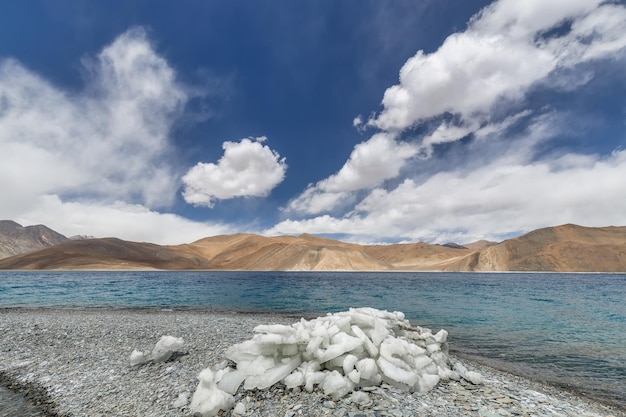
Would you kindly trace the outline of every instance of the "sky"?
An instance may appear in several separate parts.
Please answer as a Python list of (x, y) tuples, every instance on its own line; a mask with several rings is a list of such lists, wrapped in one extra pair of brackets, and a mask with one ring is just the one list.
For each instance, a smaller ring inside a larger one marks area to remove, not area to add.
[(162, 0), (29, 0), (0, 3), (0, 217), (25, 225), (44, 224), (67, 236), (82, 235), (169, 244), (187, 243), (208, 236), (243, 232), (273, 235), (309, 233), (360, 243), (500, 241), (542, 227), (571, 223), (587, 226), (626, 225), (626, 2), (593, 0), (299, 0), (168, 1)]

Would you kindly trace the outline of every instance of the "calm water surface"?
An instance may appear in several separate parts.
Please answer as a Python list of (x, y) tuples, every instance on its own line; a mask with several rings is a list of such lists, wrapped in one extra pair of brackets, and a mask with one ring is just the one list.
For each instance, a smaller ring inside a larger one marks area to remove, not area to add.
[(38, 307), (89, 308), (193, 308), (219, 310), (302, 314), (309, 317), (361, 306), (403, 311), (414, 324), (449, 331), (450, 348), (459, 353), (480, 357), (495, 366), (542, 381), (560, 385), (626, 408), (626, 275), (590, 274), (360, 273), (203, 272), (0, 272), (0, 308)]

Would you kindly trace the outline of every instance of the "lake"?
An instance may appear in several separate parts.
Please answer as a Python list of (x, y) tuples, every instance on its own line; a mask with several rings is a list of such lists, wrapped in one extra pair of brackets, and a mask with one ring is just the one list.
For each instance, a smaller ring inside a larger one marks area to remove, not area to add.
[(560, 386), (626, 408), (626, 274), (455, 273), (331, 272), (0, 272), (0, 308), (145, 308), (284, 313), (303, 315), (309, 318), (354, 307), (368, 306), (381, 309), (402, 311), (415, 325), (448, 330), (451, 350), (523, 376)]

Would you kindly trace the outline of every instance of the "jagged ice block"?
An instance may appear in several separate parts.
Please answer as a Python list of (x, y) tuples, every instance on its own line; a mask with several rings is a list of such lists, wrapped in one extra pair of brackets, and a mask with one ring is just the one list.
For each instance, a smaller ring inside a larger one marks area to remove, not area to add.
[[(355, 308), (307, 321), (303, 319), (291, 325), (260, 325), (255, 328), (253, 338), (228, 349), (226, 356), (237, 365), (235, 369), (224, 364), (212, 370), (208, 368), (201, 372), (199, 378), (200, 382), (192, 400), (191, 409), (205, 417), (216, 415), (219, 410), (226, 410), (234, 404), (233, 396), (242, 384), (245, 390), (266, 389), (277, 383), (282, 383), (289, 389), (303, 389), (311, 393), (317, 386), (326, 396), (337, 399), (365, 387), (378, 385), (383, 382), (408, 391), (427, 392), (441, 381), (465, 379), (474, 384), (483, 382), (480, 374), (467, 370), (462, 364), (453, 362), (448, 356), (447, 337), (448, 333), (443, 329), (435, 334), (429, 329), (411, 325), (402, 312), (390, 312), (367, 307)], [(367, 403), (367, 395), (355, 394), (355, 401)]]

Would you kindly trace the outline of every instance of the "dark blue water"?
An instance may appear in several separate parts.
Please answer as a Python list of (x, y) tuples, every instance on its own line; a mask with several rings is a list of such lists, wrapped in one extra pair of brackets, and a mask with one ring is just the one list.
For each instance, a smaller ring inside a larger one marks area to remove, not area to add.
[(403, 311), (414, 324), (438, 329), (447, 328), (452, 351), (482, 357), (491, 364), (539, 380), (559, 385), (626, 408), (626, 275), (590, 274), (366, 273), (206, 272), (0, 272), (0, 308), (36, 307), (91, 308), (194, 308), (232, 311), (294, 313), (310, 316), (362, 306)]

